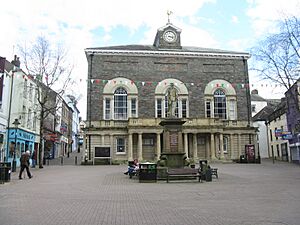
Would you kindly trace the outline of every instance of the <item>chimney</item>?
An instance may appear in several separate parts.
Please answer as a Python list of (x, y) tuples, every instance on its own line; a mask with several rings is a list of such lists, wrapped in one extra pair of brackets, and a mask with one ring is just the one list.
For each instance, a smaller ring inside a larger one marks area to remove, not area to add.
[(251, 91), (251, 94), (257, 94), (258, 96), (258, 91), (259, 90), (255, 89)]
[(14, 60), (11, 61), (12, 64), (18, 68), (20, 68), (20, 63), (19, 56), (18, 58), (16, 54), (14, 57)]

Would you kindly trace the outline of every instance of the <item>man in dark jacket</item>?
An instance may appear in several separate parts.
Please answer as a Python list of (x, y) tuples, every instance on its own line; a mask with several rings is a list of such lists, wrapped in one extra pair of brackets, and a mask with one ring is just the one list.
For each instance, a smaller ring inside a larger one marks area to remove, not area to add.
[(20, 159), (21, 167), (19, 175), (19, 179), (22, 179), (22, 174), (25, 168), (26, 168), (27, 176), (28, 174), (29, 179), (33, 177), (32, 176), (29, 170), (29, 163), (30, 155), (30, 151), (26, 151), (26, 152), (22, 154)]

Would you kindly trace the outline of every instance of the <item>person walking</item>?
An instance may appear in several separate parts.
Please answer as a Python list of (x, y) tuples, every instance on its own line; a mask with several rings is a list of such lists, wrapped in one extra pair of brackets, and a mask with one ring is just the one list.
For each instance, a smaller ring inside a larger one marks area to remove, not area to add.
[(21, 167), (19, 174), (19, 179), (22, 179), (22, 174), (24, 170), (25, 168), (27, 173), (27, 174), (29, 178), (29, 179), (33, 177), (32, 176), (29, 170), (29, 163), (30, 155), (30, 151), (27, 151), (22, 154), (20, 159)]
[(35, 168), (36, 164), (36, 151), (34, 150), (31, 157), (32, 161), (32, 168)]

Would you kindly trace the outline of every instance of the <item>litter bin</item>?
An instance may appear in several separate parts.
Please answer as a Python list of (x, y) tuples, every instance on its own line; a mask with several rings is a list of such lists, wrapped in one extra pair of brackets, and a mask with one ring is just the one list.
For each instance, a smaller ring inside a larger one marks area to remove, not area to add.
[(205, 173), (205, 180), (208, 182), (212, 181), (212, 172), (210, 166), (208, 166)]
[(11, 163), (9, 162), (4, 162), (0, 163), (0, 180), (3, 182), (9, 182), (11, 177)]
[(150, 183), (157, 182), (157, 164), (153, 163), (140, 163), (139, 166), (139, 182), (142, 183)]
[(247, 163), (247, 159), (246, 159), (245, 155), (240, 155), (240, 163)]

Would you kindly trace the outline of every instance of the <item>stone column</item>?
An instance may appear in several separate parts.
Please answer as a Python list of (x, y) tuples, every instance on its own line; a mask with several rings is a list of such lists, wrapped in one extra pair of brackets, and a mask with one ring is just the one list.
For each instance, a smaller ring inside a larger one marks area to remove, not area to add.
[(162, 134), (158, 133), (157, 132), (156, 145), (156, 150), (157, 160), (161, 159), (160, 158), (161, 152), (161, 139), (160, 135)]
[(216, 155), (215, 144), (215, 140), (214, 133), (211, 133), (211, 145), (210, 143), (211, 151), (211, 158), (214, 162), (215, 161), (217, 160)]
[(105, 135), (101, 135), (101, 144), (104, 145), (105, 145)]
[(133, 161), (133, 145), (132, 141), (133, 143), (132, 135), (130, 132), (128, 135), (128, 161)]
[(115, 151), (114, 150), (114, 140), (113, 136), (114, 138), (113, 134), (110, 134), (110, 146), (111, 144), (110, 153), (110, 164), (112, 164), (112, 160), (114, 157), (113, 156)]
[(209, 138), (207, 135), (205, 138), (206, 153), (205, 156), (206, 154), (206, 159), (210, 159), (211, 155), (210, 157), (210, 151)]
[(194, 133), (193, 136), (193, 158), (195, 161), (198, 160), (198, 156), (197, 141), (197, 133)]
[(219, 137), (220, 145), (220, 159), (223, 160), (225, 159), (224, 154), (224, 146), (223, 133), (220, 133)]
[(187, 157), (188, 158), (189, 158), (188, 151), (188, 134), (186, 133), (184, 133), (184, 150)]
[(233, 141), (234, 135), (232, 134), (230, 134), (230, 153), (232, 161), (234, 159), (235, 159), (234, 144), (234, 139)]
[(241, 134), (238, 134), (238, 150), (239, 156), (242, 155), (241, 146)]
[(142, 133), (138, 133), (138, 160), (141, 161), (143, 160), (142, 151)]

